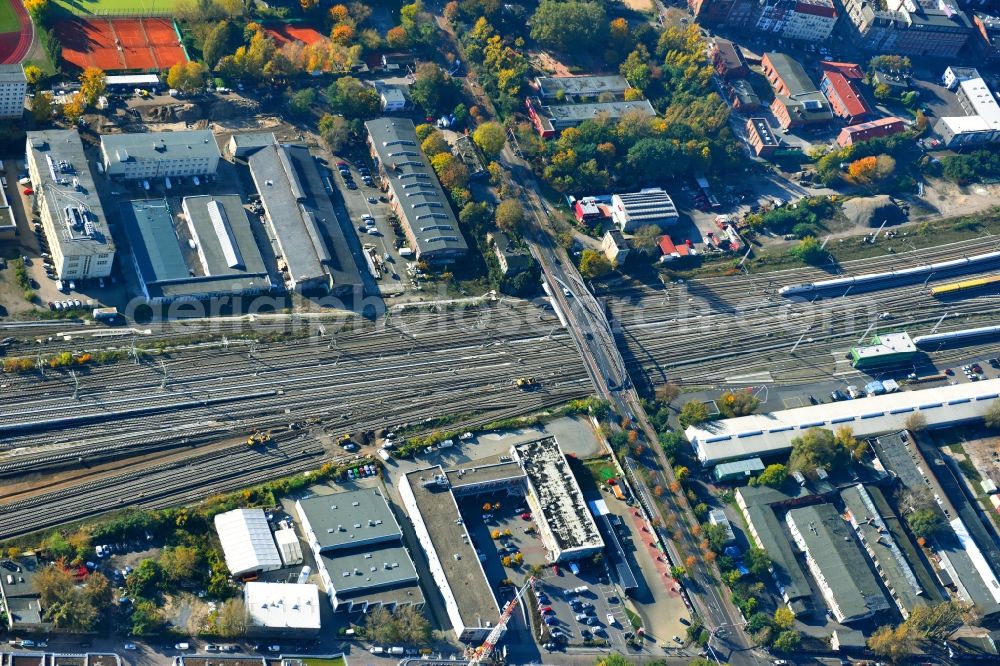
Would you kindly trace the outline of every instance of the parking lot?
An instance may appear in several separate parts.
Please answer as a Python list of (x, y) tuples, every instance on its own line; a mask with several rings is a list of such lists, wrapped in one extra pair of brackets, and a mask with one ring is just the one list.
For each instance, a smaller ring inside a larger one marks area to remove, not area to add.
[(614, 587), (603, 565), (596, 565), (586, 559), (578, 562), (579, 574), (574, 574), (568, 566), (549, 567), (542, 578), (535, 586), (540, 608), (552, 608), (543, 617), (554, 639), (563, 634), (565, 643), (572, 645), (583, 645), (592, 639), (608, 641), (610, 647), (621, 652), (625, 651), (626, 632), (630, 632), (632, 628), (624, 608), (621, 597)]

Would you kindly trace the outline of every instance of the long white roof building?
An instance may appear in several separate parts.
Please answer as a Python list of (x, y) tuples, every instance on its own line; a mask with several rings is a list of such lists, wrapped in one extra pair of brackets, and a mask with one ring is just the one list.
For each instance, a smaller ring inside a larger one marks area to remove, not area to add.
[(234, 577), (256, 572), (270, 571), (282, 568), (282, 563), (264, 511), (260, 509), (238, 509), (216, 515), (214, 520), (216, 529), (219, 535), (227, 566)]
[(685, 432), (701, 462), (711, 465), (727, 461), (777, 454), (791, 449), (792, 440), (811, 428), (835, 429), (846, 426), (859, 438), (905, 428), (906, 418), (915, 413), (922, 414), (929, 428), (944, 427), (955, 423), (983, 418), (991, 403), (1000, 396), (1000, 378), (973, 383), (964, 383), (920, 390), (898, 392), (884, 395), (721, 420), (688, 427)]

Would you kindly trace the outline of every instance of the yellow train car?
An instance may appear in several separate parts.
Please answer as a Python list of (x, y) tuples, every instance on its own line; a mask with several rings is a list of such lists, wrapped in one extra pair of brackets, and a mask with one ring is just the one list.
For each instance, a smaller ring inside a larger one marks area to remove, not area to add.
[(930, 289), (930, 295), (937, 297), (951, 295), (964, 291), (976, 289), (994, 285), (1000, 286), (1000, 275), (990, 276), (939, 285)]

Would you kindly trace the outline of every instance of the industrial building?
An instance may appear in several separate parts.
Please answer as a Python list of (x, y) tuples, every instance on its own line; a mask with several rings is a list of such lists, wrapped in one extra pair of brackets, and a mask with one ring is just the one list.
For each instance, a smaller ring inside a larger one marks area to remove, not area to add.
[(766, 118), (760, 117), (752, 117), (747, 120), (746, 128), (748, 141), (756, 156), (764, 158), (772, 156), (781, 146), (781, 140), (775, 133), (769, 124)]
[(48, 241), (56, 274), (63, 280), (77, 280), (110, 276), (116, 250), (80, 138), (76, 130), (44, 130), (27, 132), (26, 163), (44, 233)]
[(544, 138), (550, 138), (567, 128), (576, 127), (585, 121), (603, 117), (614, 122), (627, 114), (639, 114), (649, 117), (656, 117), (656, 111), (648, 100), (596, 102), (563, 104), (549, 104), (536, 97), (528, 97), (526, 101), (527, 112), (540, 136)]
[(101, 155), (105, 172), (109, 177), (130, 180), (160, 178), (205, 176), (216, 173), (221, 153), (213, 133), (209, 130), (186, 130), (167, 132), (128, 134), (101, 135)]
[(792, 440), (811, 428), (835, 429), (844, 426), (850, 427), (856, 437), (862, 438), (903, 429), (907, 418), (914, 413), (921, 414), (931, 429), (983, 418), (992, 401), (1000, 396), (1000, 378), (977, 382), (942, 386), (931, 389), (898, 392), (866, 398), (791, 409), (715, 421), (705, 427), (691, 426), (684, 431), (702, 463), (712, 465), (728, 461), (782, 454), (791, 450)]
[(124, 75), (107, 75), (106, 80), (107, 90), (115, 92), (127, 92), (131, 93), (136, 88), (156, 91), (160, 87), (161, 83), (158, 74), (128, 74)]
[(837, 138), (838, 145), (844, 147), (876, 138), (889, 136), (900, 133), (906, 130), (905, 122), (900, 118), (892, 116), (850, 126), (842, 128)]
[(293, 583), (258, 582), (246, 582), (244, 589), (244, 603), (247, 615), (246, 624), (246, 635), (251, 636), (302, 639), (317, 636), (321, 628), (318, 586), (308, 583), (297, 584)]
[(980, 77), (967, 79), (959, 80), (956, 96), (966, 116), (940, 117), (934, 126), (935, 133), (939, 135), (943, 143), (950, 148), (1000, 142), (1000, 106), (985, 81)]
[(873, 115), (874, 111), (866, 99), (860, 85), (864, 75), (859, 65), (852, 63), (821, 61), (820, 66), (823, 73), (820, 84), (820, 89), (829, 101), (834, 114), (848, 122), (854, 124), (865, 120)]
[(917, 353), (917, 349), (909, 335), (905, 332), (898, 333), (877, 334), (871, 337), (867, 344), (851, 347), (850, 352), (853, 367), (861, 369), (904, 363), (912, 360)]
[(434, 584), (443, 598), (447, 615), (456, 638), (465, 643), (480, 643), (489, 635), (501, 612), (458, 505), (458, 498), (523, 484), (524, 474), (517, 464), (505, 462), (465, 468), (446, 473), (442, 467), (434, 466), (413, 471), (400, 476), (398, 490), (428, 564)]
[(582, 98), (596, 98), (610, 95), (616, 99), (621, 98), (632, 87), (623, 76), (613, 75), (606, 76), (575, 76), (553, 77), (535, 77), (534, 86), (537, 90), (539, 98), (546, 101), (552, 101), (556, 100), (569, 102), (578, 101)]
[(294, 529), (287, 528), (275, 531), (274, 536), (283, 565), (286, 567), (297, 565), (303, 563), (303, 555), (299, 539)]
[(22, 64), (1, 64), (0, 69), (0, 118), (21, 118), (24, 112), (27, 89), (27, 81)]
[(587, 557), (602, 551), (604, 544), (585, 502), (580, 488), (555, 438), (550, 437), (515, 445), (511, 450), (512, 457), (524, 470), (529, 490), (527, 504), (537, 516), (540, 536), (552, 562), (559, 562)]
[(282, 564), (266, 515), (262, 509), (237, 509), (216, 515), (214, 519), (214, 524), (219, 536), (226, 564), (234, 578), (242, 577), (280, 569)]
[(828, 122), (834, 117), (828, 100), (812, 81), (800, 63), (783, 53), (769, 52), (762, 57), (762, 68), (765, 75), (775, 92), (775, 98), (770, 108), (784, 129)]
[(364, 293), (364, 283), (350, 246), (344, 225), (350, 222), (340, 220), (334, 211), (327, 188), (332, 186), (325, 182), (307, 146), (275, 143), (273, 134), (266, 133), (261, 135), (243, 136), (237, 144), (230, 143), (230, 151), (245, 156), (264, 211), (271, 236), (279, 252), (278, 262), (286, 289), (306, 294), (333, 294), (343, 297)]
[(182, 242), (174, 225), (174, 215), (165, 199), (151, 199), (123, 202), (120, 206), (120, 218), (132, 246), (131, 256), (145, 299), (153, 304), (260, 294), (271, 290), (271, 281), (242, 204), (238, 195), (185, 197), (182, 207), (189, 242)]
[(712, 472), (716, 482), (722, 483), (745, 480), (765, 470), (765, 467), (760, 458), (752, 458), (729, 463), (725, 463), (715, 466)]
[(613, 221), (622, 232), (630, 233), (643, 226), (652, 225), (662, 228), (676, 223), (680, 217), (675, 205), (670, 196), (661, 188), (647, 188), (638, 192), (613, 195), (611, 209)]
[[(937, 561), (936, 575), (940, 582), (962, 600), (975, 605), (982, 617), (988, 618), (1000, 615), (1000, 582), (979, 545), (973, 537), (973, 533), (980, 535), (979, 541), (989, 548), (996, 549), (995, 544), (990, 544), (988, 536), (984, 538), (977, 510), (969, 504), (963, 490), (950, 486), (947, 491), (939, 481), (942, 472), (948, 471), (947, 465), (939, 456), (932, 465), (925, 457), (925, 453), (934, 454), (934, 447), (919, 447), (907, 432), (896, 432), (872, 440), (872, 446), (881, 465), (908, 488), (926, 488), (935, 499), (944, 514), (949, 517), (951, 530), (941, 530), (929, 545)], [(952, 503), (954, 499), (958, 501), (958, 506)]]
[(790, 509), (786, 514), (785, 520), (795, 544), (805, 555), (806, 565), (835, 619), (842, 623), (854, 622), (885, 613), (892, 607), (869, 569), (864, 556), (853, 538), (847, 524), (832, 504), (825, 503)]
[(901, 527), (899, 519), (893, 514), (880, 490), (875, 487), (866, 487), (860, 483), (839, 491), (846, 510), (846, 515), (864, 549), (867, 553), (891, 598), (905, 620), (915, 607), (943, 601), (944, 597), (930, 571), (926, 569), (920, 556)]
[(0, 187), (0, 240), (13, 240), (17, 234), (17, 228), (16, 221), (7, 198), (6, 188)]
[(249, 133), (243, 133), (233, 134), (230, 139), (226, 144), (228, 153), (236, 158), (246, 159), (251, 154), (264, 147), (279, 144), (277, 138), (273, 133), (265, 132), (253, 132)]
[(317, 496), (296, 501), (295, 508), (303, 532), (313, 554), (330, 603), (334, 611), (363, 612), (377, 606), (393, 608), (403, 605), (422, 607), (424, 601), (413, 562), (403, 540), (402, 531), (385, 497), (379, 491), (367, 489)]
[(606, 547), (605, 552), (617, 586), (628, 595), (635, 593), (639, 588), (639, 584), (634, 568), (638, 566), (630, 557), (629, 553), (622, 541), (621, 534), (627, 534), (629, 529), (620, 516), (610, 512), (605, 501), (600, 499), (588, 503)]
[(399, 118), (381, 118), (364, 123), (368, 133), (368, 145), (380, 176), (382, 189), (388, 192), (391, 206), (401, 222), (410, 247), (415, 253), (417, 259), (434, 263), (448, 263), (468, 253), (468, 247), (447, 197), (428, 159), (421, 149), (412, 120)]

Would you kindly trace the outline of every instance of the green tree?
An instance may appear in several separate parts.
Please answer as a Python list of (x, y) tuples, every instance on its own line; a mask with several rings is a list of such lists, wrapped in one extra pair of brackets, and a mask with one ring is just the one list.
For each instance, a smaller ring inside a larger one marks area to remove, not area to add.
[(727, 541), (727, 531), (725, 527), (721, 525), (706, 522), (702, 524), (702, 535), (707, 542), (710, 550), (716, 553), (722, 552), (726, 545)]
[(684, 404), (681, 409), (679, 416), (679, 421), (684, 428), (703, 423), (708, 420), (710, 416), (708, 408), (703, 401), (693, 400)]
[(750, 390), (740, 390), (732, 392), (724, 392), (720, 397), (718, 403), (721, 414), (728, 418), (748, 415), (753, 413), (759, 405), (759, 400)]
[(586, 279), (591, 279), (603, 276), (611, 271), (612, 267), (610, 261), (601, 253), (593, 249), (588, 248), (582, 251), (580, 259), (579, 266), (580, 274)]
[(354, 77), (346, 76), (338, 79), (324, 90), (324, 96), (334, 112), (342, 114), (346, 119), (362, 119), (374, 117), (378, 114), (380, 105), (379, 97), (374, 88), (366, 85)]
[(224, 20), (216, 23), (206, 31), (202, 41), (202, 57), (210, 68), (214, 68), (224, 56), (234, 50), (234, 46), (239, 38), (237, 25), (233, 22)]
[(773, 619), (774, 626), (780, 630), (788, 630), (794, 625), (795, 619), (795, 614), (786, 606), (779, 606), (775, 611)]
[(607, 20), (605, 10), (601, 4), (593, 2), (542, 0), (531, 19), (531, 38), (543, 46), (563, 52), (578, 52), (583, 53), (600, 46), (600, 41), (607, 28)]
[(772, 563), (770, 557), (766, 551), (756, 547), (752, 547), (748, 552), (746, 558), (746, 562), (751, 573), (758, 578), (762, 578), (768, 573)]
[(153, 560), (143, 560), (139, 566), (127, 577), (125, 586), (129, 593), (133, 597), (143, 597), (148, 598), (153, 596), (158, 590), (158, 588), (163, 579), (163, 571), (159, 563)]
[(52, 532), (42, 543), (42, 547), (52, 559), (57, 560), (62, 559), (68, 562), (72, 561), (76, 556), (75, 550), (65, 538), (58, 532)]
[(849, 459), (849, 454), (836, 440), (835, 434), (830, 430), (818, 428), (811, 428), (802, 435), (792, 440), (792, 451), (789, 461), (789, 467), (793, 470), (808, 472), (814, 471), (818, 468), (829, 469), (846, 464)]
[(350, 123), (342, 116), (327, 113), (322, 116), (319, 122), (318, 126), (320, 137), (325, 147), (336, 155), (348, 141), (350, 137)]
[(316, 101), (316, 93), (314, 88), (303, 88), (291, 95), (288, 105), (290, 111), (295, 115), (300, 116), (304, 116), (310, 113)]
[(984, 423), (987, 428), (994, 429), (1000, 429), (1000, 397), (991, 403), (984, 416)]
[(499, 123), (493, 121), (489, 121), (481, 124), (473, 133), (472, 137), (474, 141), (488, 158), (493, 158), (500, 154), (504, 146), (506, 139), (506, 133), (504, 127)]
[(906, 521), (914, 535), (920, 538), (927, 539), (934, 537), (944, 526), (944, 522), (940, 514), (937, 510), (930, 508), (921, 508), (906, 514)]
[(826, 261), (828, 257), (828, 253), (814, 236), (805, 236), (799, 243), (789, 250), (789, 255), (796, 259), (806, 263), (815, 265)]
[(148, 599), (140, 598), (133, 599), (132, 608), (130, 634), (137, 636), (150, 635), (158, 632), (164, 626), (164, 620), (160, 611), (155, 602)]
[(515, 199), (504, 199), (497, 207), (495, 213), (495, 218), (497, 226), (502, 230), (509, 233), (514, 232), (518, 232), (521, 228), (525, 221), (525, 215), (524, 210), (520, 202)]
[(662, 231), (657, 225), (645, 225), (636, 229), (631, 240), (634, 247), (650, 255), (653, 255), (657, 252), (659, 239), (664, 235)]
[(632, 663), (621, 654), (615, 652), (611, 652), (599, 658), (595, 661), (595, 666), (628, 666)]
[(159, 563), (166, 578), (175, 583), (190, 582), (198, 575), (201, 557), (197, 549), (189, 546), (166, 547), (160, 555)]
[(180, 90), (189, 93), (201, 90), (205, 85), (207, 74), (207, 68), (201, 63), (194, 61), (183, 63), (178, 63), (174, 65), (168, 70), (167, 85), (171, 88)]
[(667, 459), (672, 461), (676, 457), (681, 445), (687, 441), (681, 433), (677, 431), (659, 432), (658, 437), (659, 443)]
[(457, 101), (458, 92), (454, 82), (439, 66), (430, 62), (424, 62), (418, 66), (414, 75), (414, 82), (410, 88), (411, 99), (429, 114), (435, 116), (446, 112), (454, 107)]
[(464, 189), (468, 182), (468, 170), (462, 162), (450, 153), (439, 153), (431, 158), (431, 163), (443, 187), (448, 190), (454, 192), (455, 190)]
[(44, 618), (58, 628), (73, 631), (89, 631), (95, 627), (104, 609), (110, 601), (110, 585), (107, 579), (100, 573), (91, 574), (83, 586), (77, 586), (73, 572), (56, 565), (41, 568), (34, 577), (34, 585), (40, 596), (39, 602), (43, 610)]
[(890, 98), (892, 94), (892, 89), (886, 83), (880, 83), (876, 85), (873, 93), (876, 99), (883, 101)]
[(756, 481), (760, 484), (777, 488), (784, 484), (788, 477), (788, 471), (786, 466), (782, 464), (770, 464), (760, 474)]
[(435, 130), (422, 141), (421, 145), (421, 149), (429, 158), (440, 153), (446, 153), (450, 152), (450, 147), (442, 132)]
[(782, 652), (793, 652), (798, 649), (801, 643), (801, 636), (798, 631), (790, 630), (786, 630), (778, 634), (772, 645), (773, 649)]
[(31, 100), (31, 111), (34, 121), (40, 123), (50, 121), (53, 117), (55, 109), (52, 94), (48, 92), (38, 92)]

